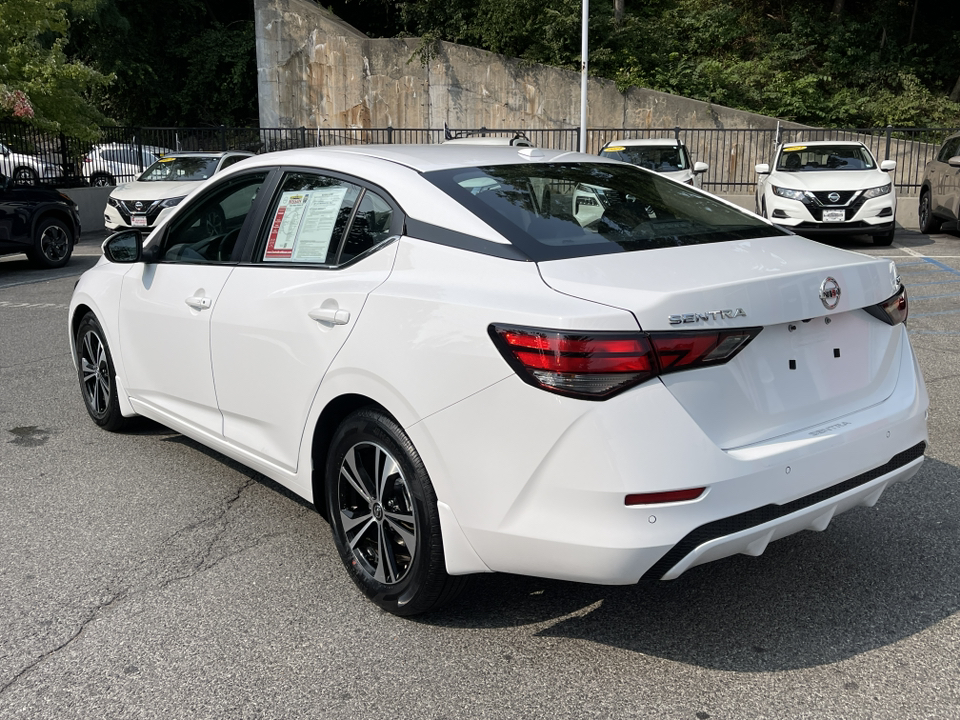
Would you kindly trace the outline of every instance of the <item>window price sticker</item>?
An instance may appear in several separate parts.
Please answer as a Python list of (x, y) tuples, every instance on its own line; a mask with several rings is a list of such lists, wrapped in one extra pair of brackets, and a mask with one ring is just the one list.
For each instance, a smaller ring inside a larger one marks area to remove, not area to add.
[(283, 192), (273, 220), (264, 257), (264, 261), (325, 262), (340, 209), (347, 191), (347, 187), (329, 187), (306, 191)]

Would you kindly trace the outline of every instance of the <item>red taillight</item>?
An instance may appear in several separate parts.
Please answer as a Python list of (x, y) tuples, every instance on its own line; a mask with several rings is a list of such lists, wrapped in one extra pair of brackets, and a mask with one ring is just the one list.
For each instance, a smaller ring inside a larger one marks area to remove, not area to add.
[(490, 325), (489, 333), (504, 357), (524, 380), (530, 384), (550, 391), (587, 399), (605, 399), (627, 388), (665, 373), (726, 362), (739, 352), (759, 332), (760, 328), (682, 332), (644, 333), (580, 332), (498, 325)]
[(908, 304), (907, 295), (905, 287), (901, 286), (895, 295), (876, 305), (865, 308), (867, 312), (890, 325), (894, 325), (905, 322), (908, 317)]
[(625, 505), (629, 506), (638, 505), (659, 504), (693, 500), (701, 496), (706, 488), (692, 488), (683, 490), (662, 492), (630, 494), (625, 496)]

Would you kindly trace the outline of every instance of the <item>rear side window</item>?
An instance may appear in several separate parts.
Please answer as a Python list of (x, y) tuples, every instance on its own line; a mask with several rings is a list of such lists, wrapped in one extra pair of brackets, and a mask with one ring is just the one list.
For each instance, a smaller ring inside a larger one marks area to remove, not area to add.
[(537, 261), (776, 236), (789, 234), (754, 216), (686, 186), (627, 165), (608, 163), (534, 163), (454, 169), (425, 173), (425, 177), (500, 232), (532, 260)]

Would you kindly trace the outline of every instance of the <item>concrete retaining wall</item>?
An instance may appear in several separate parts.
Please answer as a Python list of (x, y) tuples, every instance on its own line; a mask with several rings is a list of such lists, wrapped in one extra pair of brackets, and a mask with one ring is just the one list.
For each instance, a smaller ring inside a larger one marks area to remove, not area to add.
[[(445, 122), (452, 128), (574, 128), (580, 125), (580, 75), (576, 72), (527, 63), (466, 46), (442, 43), (438, 53), (426, 66), (414, 55), (420, 39), (373, 39), (333, 16), (330, 12), (307, 0), (255, 0), (260, 127), (355, 128), (442, 128)], [(593, 79), (589, 83), (588, 126), (603, 128), (775, 128), (776, 119), (637, 87), (620, 94), (612, 81)], [(782, 122), (783, 127), (805, 127)]]

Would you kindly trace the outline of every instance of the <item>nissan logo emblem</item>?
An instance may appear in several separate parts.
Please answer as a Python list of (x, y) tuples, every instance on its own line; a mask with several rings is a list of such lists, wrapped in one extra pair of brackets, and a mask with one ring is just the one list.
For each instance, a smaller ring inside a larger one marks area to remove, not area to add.
[(833, 203), (838, 203), (840, 199), (840, 195), (836, 192), (832, 192), (827, 196), (829, 201)]
[(821, 283), (819, 296), (825, 308), (829, 310), (836, 308), (839, 302), (841, 294), (841, 290), (837, 281), (833, 277), (828, 277)]
[(135, 209), (139, 211), (143, 209), (143, 204), (140, 200), (135, 203)]

